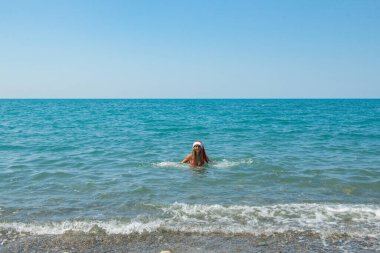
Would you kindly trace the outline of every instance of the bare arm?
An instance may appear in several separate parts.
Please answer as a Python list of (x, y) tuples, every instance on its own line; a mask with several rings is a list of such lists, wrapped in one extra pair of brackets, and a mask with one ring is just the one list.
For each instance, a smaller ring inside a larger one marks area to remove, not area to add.
[(182, 161), (182, 163), (186, 163), (190, 161), (192, 157), (192, 154), (190, 154), (186, 156)]

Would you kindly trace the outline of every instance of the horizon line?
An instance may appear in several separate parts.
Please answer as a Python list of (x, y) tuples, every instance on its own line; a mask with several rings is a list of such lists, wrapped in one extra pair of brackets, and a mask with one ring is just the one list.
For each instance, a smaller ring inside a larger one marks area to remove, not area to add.
[(118, 97), (113, 98), (91, 97), (75, 98), (67, 97), (57, 98), (59, 97), (47, 98), (43, 97), (39, 98), (38, 97), (32, 98), (12, 97), (14, 98), (0, 98), (0, 100), (375, 100), (380, 99), (380, 97), (375, 98), (367, 97), (360, 98), (342, 97), (334, 97), (328, 98), (320, 97), (310, 98), (304, 97), (306, 98), (298, 97), (300, 98), (295, 97), (283, 98), (273, 98), (269, 97), (263, 98), (230, 98), (226, 97), (218, 98), (180, 98), (182, 97), (176, 98), (152, 98), (148, 97), (136, 98), (116, 98)]

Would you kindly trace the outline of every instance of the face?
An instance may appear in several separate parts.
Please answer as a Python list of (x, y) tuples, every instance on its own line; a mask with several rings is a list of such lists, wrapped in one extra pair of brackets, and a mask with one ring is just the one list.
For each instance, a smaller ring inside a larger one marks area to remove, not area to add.
[(197, 152), (199, 152), (201, 149), (200, 145), (196, 145), (192, 148)]

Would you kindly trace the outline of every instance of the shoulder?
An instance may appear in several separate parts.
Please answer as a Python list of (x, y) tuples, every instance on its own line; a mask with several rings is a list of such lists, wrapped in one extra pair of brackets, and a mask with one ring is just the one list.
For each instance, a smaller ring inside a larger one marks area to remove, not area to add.
[(187, 155), (185, 159), (190, 160), (192, 158), (192, 154), (191, 153)]
[(191, 160), (192, 158), (192, 154), (191, 153), (189, 154), (184, 158), (182, 162), (185, 163)]

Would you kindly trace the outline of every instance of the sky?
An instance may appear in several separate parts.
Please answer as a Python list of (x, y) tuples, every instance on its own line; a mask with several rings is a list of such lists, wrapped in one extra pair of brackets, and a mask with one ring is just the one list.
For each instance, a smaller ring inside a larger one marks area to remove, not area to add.
[(230, 0), (74, 0), (0, 0), (0, 98), (380, 98), (380, 1), (376, 0), (275, 0), (256, 1)]

